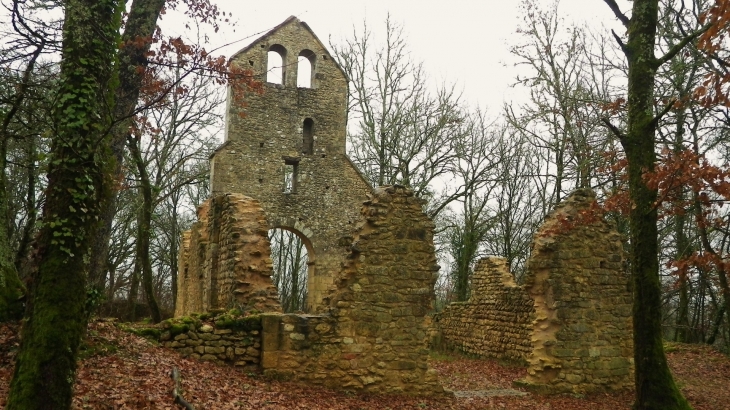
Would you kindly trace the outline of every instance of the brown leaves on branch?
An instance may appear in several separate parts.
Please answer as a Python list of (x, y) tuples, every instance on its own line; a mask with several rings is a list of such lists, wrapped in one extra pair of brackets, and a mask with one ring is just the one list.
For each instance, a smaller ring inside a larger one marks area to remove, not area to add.
[(703, 34), (699, 37), (698, 46), (701, 49), (709, 53), (717, 52), (721, 48), (721, 44), (726, 37), (728, 29), (730, 26), (730, 1), (726, 0), (715, 0), (715, 4), (707, 11), (699, 16), (700, 23), (705, 24), (711, 24), (711, 27)]
[[(154, 105), (167, 103), (171, 96), (182, 99), (189, 93), (184, 80), (191, 75), (200, 75), (213, 78), (216, 84), (230, 86), (238, 103), (244, 104), (245, 94), (250, 92), (261, 93), (263, 89), (261, 82), (255, 80), (253, 71), (229, 65), (225, 56), (213, 54), (204, 47), (204, 43), (189, 43), (180, 36), (173, 37), (164, 35), (159, 25), (152, 37), (138, 37), (121, 44), (120, 47), (134, 47), (140, 50), (150, 49), (144, 53), (145, 64), (141, 64), (137, 67), (143, 74), (140, 98), (140, 107), (137, 111)], [(217, 32), (221, 23), (230, 24), (230, 12), (228, 16), (209, 0), (168, 0), (165, 6), (171, 9), (183, 8), (184, 15), (200, 23), (209, 24)]]
[(700, 23), (709, 25), (708, 29), (698, 37), (697, 48), (711, 60), (710, 68), (702, 84), (693, 91), (693, 99), (706, 107), (718, 106), (730, 107), (730, 101), (728, 97), (730, 90), (730, 66), (727, 62), (728, 55), (727, 42), (727, 35), (730, 28), (730, 0), (715, 0), (715, 4), (699, 16)]
[[(153, 40), (154, 48), (148, 52), (147, 57), (150, 63), (144, 74), (143, 86), (141, 90), (141, 98), (148, 105), (157, 102), (164, 102), (167, 95), (173, 94), (177, 97), (184, 97), (188, 91), (182, 83), (183, 79), (190, 75), (200, 75), (212, 77), (218, 85), (228, 85), (235, 89), (234, 94), (243, 98), (244, 94), (251, 92), (261, 93), (263, 89), (262, 84), (254, 79), (253, 71), (228, 65), (227, 59), (223, 56), (214, 56), (199, 44), (188, 44), (180, 37), (165, 38), (158, 32)], [(174, 76), (164, 76), (165, 70), (178, 70), (178, 74)]]

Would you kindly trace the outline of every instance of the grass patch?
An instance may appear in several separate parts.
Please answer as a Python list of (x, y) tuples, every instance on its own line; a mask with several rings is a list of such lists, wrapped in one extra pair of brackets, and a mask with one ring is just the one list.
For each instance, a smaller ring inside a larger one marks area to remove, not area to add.
[(429, 352), (429, 358), (432, 360), (438, 361), (451, 362), (460, 359), (460, 357), (457, 357), (454, 353), (450, 352), (438, 351), (433, 351), (433, 350)]
[(80, 361), (93, 357), (100, 356), (107, 356), (115, 354), (119, 351), (119, 347), (115, 342), (102, 338), (90, 335), (91, 336), (84, 339), (79, 347), (78, 357)]

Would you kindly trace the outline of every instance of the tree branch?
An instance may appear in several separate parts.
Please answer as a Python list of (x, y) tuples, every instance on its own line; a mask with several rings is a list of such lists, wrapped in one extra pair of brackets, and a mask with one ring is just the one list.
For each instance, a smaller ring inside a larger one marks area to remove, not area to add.
[(620, 141), (624, 141), (625, 139), (625, 135), (616, 127), (612, 124), (608, 118), (604, 117), (600, 119), (607, 127)]
[(655, 60), (655, 68), (657, 68), (663, 64), (670, 60), (675, 56), (688, 44), (705, 32), (711, 27), (711, 24), (706, 24), (706, 25), (687, 36), (683, 38), (680, 42), (676, 44), (663, 56)]
[(611, 32), (613, 36), (622, 50), (627, 57), (629, 52), (625, 44), (620, 37), (616, 34), (614, 30), (612, 28)]
[(604, 0), (604, 1), (611, 9), (614, 13), (616, 17), (620, 20), (623, 25), (628, 28), (629, 22), (629, 18), (622, 12), (621, 11), (618, 5), (615, 1), (616, 0)]
[(655, 127), (656, 126), (663, 116), (667, 114), (672, 108), (674, 105), (676, 101), (676, 99), (672, 99), (652, 120), (652, 125), (653, 123)]

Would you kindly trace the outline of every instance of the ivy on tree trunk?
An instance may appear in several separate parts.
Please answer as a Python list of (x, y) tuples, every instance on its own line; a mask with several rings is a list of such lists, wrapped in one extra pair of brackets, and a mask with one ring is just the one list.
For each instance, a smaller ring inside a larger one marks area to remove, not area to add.
[(114, 165), (108, 147), (108, 131), (111, 124), (110, 112), (117, 80), (114, 69), (123, 2), (116, 0), (67, 0), (63, 2), (65, 13), (58, 98), (54, 111), (54, 125), (42, 226), (38, 235), (35, 268), (29, 286), (29, 304), (7, 406), (9, 410), (68, 409), (71, 405), (78, 347), (86, 325), (86, 281), (92, 233), (98, 222), (100, 198), (107, 196), (108, 185), (104, 175)]

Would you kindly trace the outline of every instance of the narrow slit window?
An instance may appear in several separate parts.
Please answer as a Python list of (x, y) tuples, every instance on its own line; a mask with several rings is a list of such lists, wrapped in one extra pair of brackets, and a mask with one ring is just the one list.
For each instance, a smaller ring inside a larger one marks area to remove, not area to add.
[(285, 161), (284, 170), (283, 193), (296, 193), (298, 175), (297, 177), (298, 169), (298, 163), (293, 161)]
[(304, 154), (312, 154), (313, 152), (314, 139), (313, 130), (313, 120), (310, 118), (306, 118), (303, 123), (303, 150), (302, 150)]

